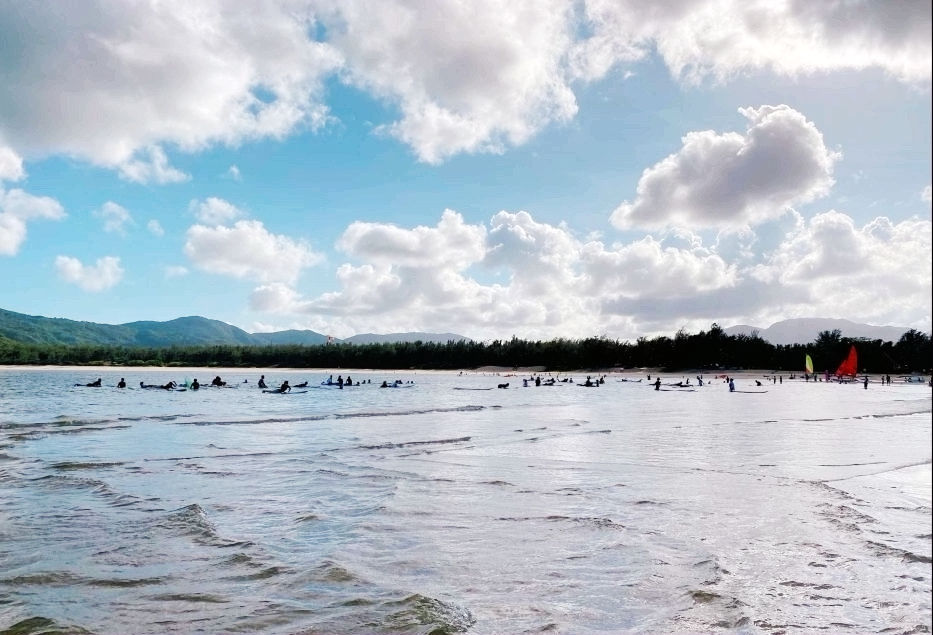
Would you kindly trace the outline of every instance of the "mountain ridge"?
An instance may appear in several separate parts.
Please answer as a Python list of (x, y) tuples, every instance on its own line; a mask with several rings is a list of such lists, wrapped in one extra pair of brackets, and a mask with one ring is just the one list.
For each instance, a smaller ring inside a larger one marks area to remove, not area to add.
[[(445, 343), (451, 339), (458, 341), (470, 339), (456, 334), (408, 333), (378, 335), (364, 334), (341, 340), (310, 330), (291, 330), (251, 333), (222, 321), (196, 316), (187, 316), (165, 321), (137, 321), (115, 325), (31, 315), (0, 309), (0, 338), (35, 344), (71, 345), (97, 345), (159, 348), (173, 346), (206, 345), (262, 346), (267, 345), (317, 345), (329, 342), (357, 344), (381, 342), (404, 342), (416, 340)], [(374, 341), (366, 341), (367, 336)]]
[(749, 335), (756, 333), (763, 339), (775, 345), (807, 344), (816, 340), (820, 332), (839, 330), (843, 337), (876, 339), (897, 342), (904, 333), (910, 330), (910, 327), (880, 326), (854, 322), (850, 320), (837, 318), (793, 318), (776, 322), (765, 328), (748, 325), (736, 325), (723, 329), (727, 335)]

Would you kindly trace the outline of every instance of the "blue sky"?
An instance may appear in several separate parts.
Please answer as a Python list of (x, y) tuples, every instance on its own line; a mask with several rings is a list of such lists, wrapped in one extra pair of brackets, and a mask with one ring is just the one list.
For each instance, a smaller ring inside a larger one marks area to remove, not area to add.
[(623, 339), (741, 324), (764, 326), (785, 318), (819, 316), (931, 330), (931, 12), (929, 2), (690, 2), (578, 1), (376, 2), (293, 0), (230, 4), (216, 2), (86, 3), (9, 3), (0, 11), (0, 309), (109, 324), (201, 314), (254, 331), (305, 328), (342, 337), (364, 332), (453, 331), (476, 339), (608, 336)]

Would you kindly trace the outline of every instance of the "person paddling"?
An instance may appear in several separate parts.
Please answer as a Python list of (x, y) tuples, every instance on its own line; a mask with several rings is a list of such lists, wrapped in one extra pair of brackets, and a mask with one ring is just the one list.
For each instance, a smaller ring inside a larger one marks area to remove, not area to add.
[(282, 384), (276, 391), (280, 393), (285, 393), (290, 391), (292, 389), (290, 388), (288, 380), (284, 380)]
[(101, 387), (102, 385), (102, 380), (103, 379), (99, 378), (97, 380), (89, 383), (85, 384), (86, 387)]

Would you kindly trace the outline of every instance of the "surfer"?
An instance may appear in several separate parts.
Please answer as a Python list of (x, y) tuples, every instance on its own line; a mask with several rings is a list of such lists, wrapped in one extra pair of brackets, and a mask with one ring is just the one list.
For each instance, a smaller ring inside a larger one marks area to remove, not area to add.
[(210, 385), (218, 387), (226, 386), (226, 382), (222, 380), (220, 376), (216, 376), (212, 381)]
[(284, 393), (288, 392), (292, 389), (289, 385), (288, 380), (284, 380), (282, 384), (276, 391), (280, 393)]
[(660, 390), (661, 382), (661, 378), (657, 377), (655, 383), (654, 381), (655, 390), (658, 391)]
[(267, 386), (265, 382), (264, 375), (261, 375), (258, 385), (259, 388), (263, 389), (267, 388)]
[(733, 378), (729, 378), (729, 382), (728, 383), (730, 392), (734, 392), (735, 390), (734, 380)]
[(308, 382), (306, 380), (305, 382), (295, 385), (295, 387), (302, 388), (304, 388), (308, 386)]
[(121, 378), (117, 385), (118, 388), (126, 388), (126, 383), (124, 378)]
[(191, 382), (190, 388), (193, 390), (197, 390), (200, 388), (200, 384), (196, 378), (194, 378), (192, 384)]
[(86, 387), (101, 387), (102, 385), (102, 380), (103, 379), (99, 378), (95, 381), (91, 382), (84, 385)]

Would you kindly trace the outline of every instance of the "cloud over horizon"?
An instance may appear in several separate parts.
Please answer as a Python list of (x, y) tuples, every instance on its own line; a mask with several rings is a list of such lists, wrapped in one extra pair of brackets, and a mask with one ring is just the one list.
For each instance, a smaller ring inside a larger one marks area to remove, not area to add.
[[(367, 329), (376, 314), (384, 332), (417, 330), (458, 332), (477, 338), (560, 336), (584, 337), (605, 333), (625, 339), (656, 333), (670, 334), (681, 328), (703, 330), (715, 321), (739, 321), (744, 315), (770, 322), (785, 317), (865, 315), (875, 319), (915, 326), (907, 316), (929, 312), (930, 267), (909, 269), (908, 264), (929, 261), (933, 223), (916, 219), (895, 224), (881, 216), (860, 229), (843, 213), (831, 211), (799, 223), (761, 264), (729, 262), (695, 235), (684, 241), (650, 236), (625, 244), (606, 245), (598, 241), (581, 241), (565, 228), (538, 222), (527, 212), (499, 212), (491, 218), (488, 231), (483, 225), (467, 226), (456, 212), (447, 209), (436, 227), (391, 228), (394, 244), (414, 247), (428, 235), (439, 244), (470, 234), (470, 249), (451, 259), (436, 250), (393, 263), (379, 243), (387, 227), (380, 224), (357, 224), (349, 227), (343, 238), (354, 243), (353, 254), (362, 264), (343, 263), (336, 271), (341, 290), (307, 298), (291, 284), (278, 281), (255, 288), (249, 301), (256, 311), (306, 320), (308, 327), (342, 337)], [(491, 269), (507, 272), (505, 282), (483, 282), (473, 273)], [(902, 297), (914, 298), (911, 305), (903, 306)]]

